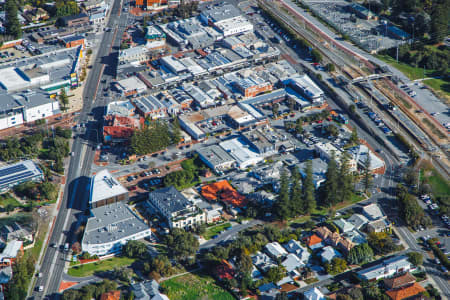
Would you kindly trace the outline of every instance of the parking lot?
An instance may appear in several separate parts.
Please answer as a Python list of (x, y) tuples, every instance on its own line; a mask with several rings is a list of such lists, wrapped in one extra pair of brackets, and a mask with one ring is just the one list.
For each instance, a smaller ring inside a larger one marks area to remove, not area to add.
[(9, 62), (11, 62), (15, 60), (24, 58), (29, 57), (31, 56), (29, 52), (25, 48), (21, 47), (16, 47), (18, 48), (11, 48), (5, 49), (0, 51), (0, 63)]
[(354, 16), (344, 8), (350, 4), (347, 2), (308, 2), (308, 6), (316, 13), (325, 19), (341, 32), (346, 34), (368, 52), (391, 48), (403, 42), (401, 41), (390, 37), (386, 31), (386, 25), (380, 20), (365, 20)]

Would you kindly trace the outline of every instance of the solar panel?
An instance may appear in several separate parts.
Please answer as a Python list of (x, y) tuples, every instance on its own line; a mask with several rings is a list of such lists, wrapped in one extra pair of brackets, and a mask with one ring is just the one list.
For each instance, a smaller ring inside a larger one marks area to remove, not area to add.
[(27, 168), (22, 164), (18, 164), (20, 165), (17, 165), (1, 169), (0, 170), (0, 177), (2, 177), (8, 175), (12, 173), (20, 172), (21, 171), (25, 171)]
[(23, 173), (22, 173), (7, 177), (0, 180), (0, 185), (24, 178), (26, 178), (34, 174), (32, 171), (28, 171)]

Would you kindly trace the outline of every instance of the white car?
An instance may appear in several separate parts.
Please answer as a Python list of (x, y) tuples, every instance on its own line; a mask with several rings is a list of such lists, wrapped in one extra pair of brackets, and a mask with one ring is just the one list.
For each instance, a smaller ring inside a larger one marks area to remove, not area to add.
[(43, 292), (44, 288), (42, 285), (38, 287), (38, 291), (41, 292)]

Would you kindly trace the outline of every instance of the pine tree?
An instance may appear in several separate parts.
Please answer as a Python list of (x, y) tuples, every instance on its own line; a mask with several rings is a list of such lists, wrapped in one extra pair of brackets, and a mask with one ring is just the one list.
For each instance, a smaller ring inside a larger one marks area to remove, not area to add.
[(306, 166), (305, 171), (306, 175), (304, 179), (303, 186), (303, 201), (305, 206), (304, 209), (306, 213), (312, 213), (312, 212), (316, 207), (315, 193), (315, 189), (313, 181), (312, 162), (311, 160), (310, 160), (306, 162)]
[(356, 129), (357, 128), (353, 128), (352, 133), (349, 140), (349, 144), (353, 145), (358, 144), (359, 144), (359, 140), (358, 135)]
[(324, 184), (324, 204), (328, 206), (330, 206), (336, 204), (337, 200), (338, 188), (338, 168), (335, 156), (335, 152), (333, 151), (329, 162), (325, 176), (326, 176), (326, 180)]
[(280, 188), (278, 194), (277, 201), (275, 207), (275, 212), (277, 216), (280, 220), (284, 220), (288, 218), (291, 214), (290, 211), (289, 190), (289, 179), (286, 171), (284, 169), (281, 174), (280, 181)]
[(340, 166), (338, 175), (338, 201), (343, 202), (347, 200), (351, 197), (352, 191), (352, 175), (350, 171), (350, 169), (349, 160), (350, 160), (348, 152), (344, 152), (340, 159)]
[(371, 174), (370, 170), (371, 164), (371, 159), (370, 154), (368, 151), (367, 156), (364, 162), (363, 178), (363, 182), (365, 193), (370, 188), (371, 182)]
[(5, 16), (6, 22), (5, 24), (6, 34), (11, 36), (15, 39), (17, 39), (21, 37), (22, 36), (21, 25), (18, 18), (18, 9), (15, 0), (6, 0), (5, 7)]
[(304, 206), (302, 196), (302, 192), (300, 180), (300, 175), (299, 171), (297, 167), (295, 167), (293, 171), (292, 179), (293, 183), (291, 189), (290, 196), (290, 200), (291, 212), (296, 214), (294, 215), (297, 215), (302, 214)]

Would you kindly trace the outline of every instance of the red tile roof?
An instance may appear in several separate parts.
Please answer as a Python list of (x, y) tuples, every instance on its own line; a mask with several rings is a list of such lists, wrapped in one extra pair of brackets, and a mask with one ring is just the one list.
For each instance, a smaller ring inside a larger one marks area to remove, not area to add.
[(116, 291), (112, 291), (108, 292), (102, 294), (100, 300), (120, 300), (120, 298), (121, 292), (117, 290)]
[(223, 180), (218, 182), (217, 182), (206, 185), (201, 188), (201, 193), (204, 198), (209, 201), (214, 201), (219, 200), (224, 202), (235, 207), (245, 207), (247, 203), (246, 197), (240, 194), (229, 184), (227, 180)]
[(135, 129), (126, 127), (114, 126), (104, 126), (103, 129), (103, 136), (109, 136), (112, 138), (130, 138), (132, 135)]
[(308, 246), (312, 246), (314, 245), (322, 242), (322, 239), (320, 237), (315, 234), (312, 235), (307, 238), (307, 244)]
[(396, 277), (383, 279), (384, 283), (384, 284), (387, 289), (393, 289), (400, 288), (400, 287), (414, 283), (416, 281), (414, 276), (409, 273), (404, 274)]
[(386, 291), (386, 294), (393, 300), (400, 300), (408, 298), (416, 295), (422, 292), (425, 292), (425, 290), (422, 286), (415, 282), (411, 285), (402, 287), (397, 289)]

